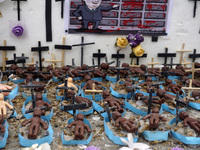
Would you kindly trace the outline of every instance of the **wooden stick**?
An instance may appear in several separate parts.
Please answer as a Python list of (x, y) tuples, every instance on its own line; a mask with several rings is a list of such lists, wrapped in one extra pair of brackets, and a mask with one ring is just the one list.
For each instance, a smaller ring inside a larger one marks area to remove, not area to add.
[(192, 90), (200, 90), (200, 88), (196, 88), (192, 87), (192, 79), (190, 79), (189, 87), (182, 87), (182, 89), (187, 90), (188, 90), (188, 96), (190, 97)]
[(96, 90), (95, 87), (95, 83), (93, 83), (92, 87), (93, 85), (92, 90), (85, 90), (85, 92), (89, 92), (94, 94), (92, 94), (93, 96), (93, 100), (95, 100), (95, 94), (98, 93), (102, 93), (104, 91), (102, 90)]
[(32, 58), (31, 61), (32, 59), (31, 63), (27, 63), (28, 66), (33, 65), (35, 65), (33, 56)]
[[(62, 50), (62, 62), (61, 67), (65, 66), (64, 65), (65, 54), (65, 50)], [(63, 43), (61, 44), (65, 45), (65, 40), (66, 40), (64, 36), (63, 39)]]
[(184, 42), (181, 49), (182, 50), (178, 50), (176, 51), (181, 53), (180, 56), (180, 63), (179, 61), (180, 65), (182, 63), (183, 55), (184, 52), (191, 52), (191, 50), (184, 50), (185, 44)]
[(52, 60), (46, 60), (46, 62), (52, 62), (53, 68), (54, 70), (55, 68), (56, 62), (62, 62), (62, 60), (55, 60), (55, 55), (56, 54), (52, 53)]
[[(6, 52), (7, 51), (3, 50), (3, 71), (5, 71), (6, 61)], [(6, 46), (6, 40), (3, 41), (3, 46)]]
[(186, 62), (186, 58), (184, 57), (183, 63), (180, 64), (184, 65), (185, 68), (187, 64), (191, 64), (191, 62)]
[(159, 64), (159, 62), (154, 62), (154, 57), (152, 57), (152, 62), (148, 63), (148, 65), (152, 65), (152, 68), (154, 68), (154, 65)]

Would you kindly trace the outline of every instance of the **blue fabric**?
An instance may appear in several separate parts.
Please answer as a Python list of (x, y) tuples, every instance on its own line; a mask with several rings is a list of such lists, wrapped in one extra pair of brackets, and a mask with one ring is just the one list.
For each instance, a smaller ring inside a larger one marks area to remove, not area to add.
[(113, 82), (111, 83), (117, 82), (117, 78), (116, 77), (112, 77), (107, 75), (106, 78), (106, 80)]
[[(15, 98), (18, 94), (18, 85), (9, 93), (10, 94), (6, 96), (5, 95), (4, 100), (8, 99), (11, 100)], [(3, 81), (0, 83), (4, 83), (8, 81)]]
[(168, 139), (168, 135), (169, 131), (149, 131), (145, 130), (142, 134), (147, 141), (167, 141)]
[[(9, 132), (8, 134), (8, 131), (9, 125), (7, 121), (5, 120), (4, 124), (5, 130), (4, 136), (2, 140), (0, 142), (0, 148), (4, 148), (6, 145), (7, 140)], [(6, 123), (6, 127), (5, 125)]]
[(40, 145), (44, 143), (46, 143), (51, 144), (51, 143), (53, 139), (53, 130), (49, 122), (49, 126), (47, 130), (49, 133), (49, 135), (42, 138), (33, 140), (27, 139), (25, 139), (19, 132), (18, 134), (19, 142), (21, 146), (26, 147), (30, 147), (34, 144), (38, 144)]
[(190, 102), (189, 101), (189, 106), (195, 109), (200, 110), (200, 103)]
[[(88, 145), (90, 142), (92, 138), (92, 132), (90, 135), (87, 140), (65, 140), (64, 137), (64, 132), (62, 132), (61, 136), (61, 140), (63, 145), (82, 145), (80, 144), (84, 145)], [(88, 125), (92, 131), (92, 128), (88, 120), (84, 119), (84, 123)], [(74, 120), (73, 119), (69, 119), (68, 124), (72, 123)], [(66, 126), (65, 130), (67, 128)]]
[(120, 94), (117, 92), (110, 86), (110, 90), (112, 95), (118, 98), (131, 98), (131, 93), (124, 94)]
[(61, 80), (56, 77), (54, 77), (52, 78), (54, 82), (59, 82)]
[[(32, 97), (31, 96), (27, 97), (27, 98), (24, 103), (22, 108), (22, 112), (25, 118), (28, 119), (32, 118), (33, 117), (30, 113), (26, 114), (25, 113), (26, 110), (25, 107), (28, 103), (28, 102), (32, 101)], [(51, 110), (50, 114), (49, 114), (46, 116), (41, 116), (42, 119), (50, 121), (49, 120), (52, 118), (53, 114), (53, 108), (51, 108)], [(43, 101), (47, 102), (51, 105), (50, 101), (45, 97), (43, 97)]]
[(23, 82), (24, 82), (25, 79), (22, 79), (14, 80), (11, 78), (10, 77), (10, 81), (14, 82), (15, 84), (19, 84)]

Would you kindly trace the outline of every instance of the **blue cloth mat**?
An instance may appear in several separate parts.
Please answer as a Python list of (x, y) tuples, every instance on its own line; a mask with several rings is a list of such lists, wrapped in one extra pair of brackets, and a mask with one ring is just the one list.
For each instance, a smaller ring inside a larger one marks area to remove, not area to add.
[[(5, 130), (4, 136), (2, 140), (0, 142), (0, 149), (5, 147), (7, 142), (8, 134), (9, 134), (8, 131), (9, 125), (7, 121), (5, 120), (4, 124)], [(5, 125), (6, 123), (6, 127)]]

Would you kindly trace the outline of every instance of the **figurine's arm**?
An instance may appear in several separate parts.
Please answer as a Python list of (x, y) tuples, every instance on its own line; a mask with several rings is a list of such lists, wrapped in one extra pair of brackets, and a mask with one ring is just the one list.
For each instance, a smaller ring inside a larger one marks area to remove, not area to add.
[(5, 101), (5, 105), (11, 109), (15, 108), (14, 107), (8, 103), (6, 102)]
[(87, 87), (88, 85), (88, 83), (87, 81), (83, 88), (84, 91)]
[(159, 116), (160, 119), (164, 121), (168, 121), (167, 120), (165, 117), (161, 116)]
[(32, 118), (23, 122), (22, 123), (21, 125), (24, 127), (29, 123), (31, 122)]
[(138, 124), (136, 122), (131, 119), (128, 120), (133, 124)]
[(94, 81), (95, 84), (102, 85), (102, 83), (97, 81)]
[(125, 103), (117, 99), (114, 99), (121, 105), (122, 105), (124, 104)]
[(88, 125), (86, 124), (84, 124), (85, 129), (90, 133), (92, 132), (92, 131)]
[(75, 90), (78, 91), (78, 87), (77, 89), (76, 85), (73, 84), (70, 86), (74, 87)]
[(66, 84), (64, 83), (62, 84), (57, 86), (60, 87), (62, 87)]
[(148, 115), (142, 118), (142, 120), (146, 120), (146, 119), (150, 118), (151, 114), (148, 114)]
[(186, 128), (188, 125), (187, 121), (188, 123), (188, 118), (187, 118), (183, 120), (183, 123)]
[(41, 118), (40, 123), (45, 131), (46, 130), (48, 129), (48, 126)]
[(75, 121), (67, 125), (68, 128), (70, 128), (75, 125)]
[(119, 127), (120, 117), (115, 120), (115, 124), (118, 128)]
[(52, 108), (52, 104), (51, 106), (48, 102), (44, 102), (44, 106), (45, 104), (48, 108)]

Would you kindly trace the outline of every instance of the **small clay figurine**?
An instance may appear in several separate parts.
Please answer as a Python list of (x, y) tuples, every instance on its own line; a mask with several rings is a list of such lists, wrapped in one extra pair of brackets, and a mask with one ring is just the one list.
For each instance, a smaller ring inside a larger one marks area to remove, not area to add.
[(84, 75), (86, 76), (84, 77), (86, 81), (86, 83), (83, 88), (83, 90), (88, 89), (92, 90), (93, 88), (93, 83), (95, 83), (95, 89), (98, 90), (99, 89), (97, 85), (101, 85), (103, 83), (96, 81), (90, 79), (92, 78), (88, 75)]
[(11, 109), (15, 108), (7, 102), (5, 101), (4, 100), (4, 96), (1, 92), (0, 94), (0, 116), (4, 115), (2, 116), (5, 118), (6, 118), (7, 112), (7, 106), (10, 110)]
[[(184, 76), (181, 78), (181, 82), (182, 82), (187, 85), (189, 85), (190, 81), (189, 77), (188, 76)], [(196, 87), (200, 87), (200, 81), (198, 80), (194, 80), (193, 78), (192, 82), (192, 86)]]
[(200, 90), (193, 90), (192, 93), (192, 97), (196, 99), (199, 99), (200, 97)]
[(113, 107), (115, 106), (118, 108), (116, 109), (115, 110), (121, 113), (123, 113), (124, 109), (123, 111), (123, 108), (120, 106), (125, 104), (121, 101), (110, 96), (110, 94), (107, 90), (103, 90), (102, 98), (103, 97), (104, 98), (104, 102), (108, 102), (109, 106), (109, 107)]
[(194, 66), (195, 64), (195, 68), (200, 68), (200, 63), (196, 62), (195, 62)]
[(48, 125), (46, 125), (46, 123), (41, 119), (40, 118), (42, 114), (42, 113), (41, 109), (37, 107), (37, 109), (36, 107), (33, 114), (33, 118), (30, 119), (23, 122), (21, 125), (24, 127), (28, 124), (31, 123), (29, 129), (28, 135), (28, 139), (37, 139), (37, 136), (39, 131), (40, 125), (42, 126), (44, 130), (47, 130), (48, 129)]
[[(162, 105), (160, 104), (164, 103), (165, 99), (163, 98), (158, 97), (160, 96), (152, 96), (152, 97), (157, 99), (152, 99), (152, 103)], [(141, 97), (142, 97), (147, 99), (141, 99), (141, 100), (147, 104), (148, 104), (148, 96), (144, 96), (142, 93), (136, 93), (135, 96), (135, 100), (140, 100), (140, 96)]]
[(130, 87), (132, 86), (132, 82), (130, 78), (126, 78), (125, 82), (121, 84), (120, 83), (120, 87), (121, 87), (125, 88), (127, 92), (131, 92), (132, 89)]
[(48, 71), (51, 71), (54, 76), (57, 77), (61, 76), (62, 74), (61, 70), (57, 69), (53, 69), (53, 66), (52, 65), (48, 65), (47, 68)]
[(63, 73), (67, 73), (70, 68), (66, 66), (63, 66), (62, 69)]
[(114, 111), (112, 114), (112, 116), (115, 121), (115, 126), (119, 127), (120, 126), (125, 130), (130, 133), (135, 133), (139, 130), (138, 129), (135, 125), (132, 124), (136, 124), (136, 122), (130, 119), (122, 118), (120, 113), (118, 111)]
[(109, 64), (107, 63), (101, 63), (100, 68), (103, 70), (108, 70), (109, 68)]
[[(72, 77), (68, 77), (67, 82), (67, 87), (72, 87), (77, 91), (78, 91), (78, 87), (77, 89), (76, 85), (73, 84), (73, 78)], [(57, 87), (61, 87), (65, 86), (65, 83), (62, 84)]]
[(103, 79), (106, 75), (106, 72), (104, 72), (97, 68), (89, 68), (89, 70), (93, 70), (95, 71), (91, 72), (91, 75), (94, 75), (96, 77), (103, 77)]
[(77, 103), (86, 103), (90, 108), (92, 105), (92, 101), (87, 98), (79, 96), (76, 96), (75, 98)]
[[(43, 98), (41, 93), (40, 92), (36, 94), (36, 103), (35, 103), (37, 108), (38, 106), (39, 108), (42, 107), (47, 106), (49, 109), (53, 107), (47, 102), (43, 101)], [(45, 109), (42, 109), (44, 110), (40, 110), (42, 111), (42, 115), (45, 115)], [(33, 108), (32, 104), (29, 109), (32, 110), (30, 109), (34, 109)]]
[[(155, 74), (153, 75), (157, 76), (161, 77), (160, 70), (160, 68), (147, 68), (147, 73), (151, 74)], [(143, 63), (140, 67), (143, 71), (145, 71), (147, 66), (146, 67)]]
[(170, 88), (171, 92), (173, 92), (175, 95), (177, 91), (178, 92), (179, 92), (180, 95), (184, 94), (183, 93), (181, 89), (183, 87), (181, 85), (173, 84), (171, 80), (170, 79), (166, 79), (165, 82), (166, 88), (164, 88), (168, 91)]
[(5, 127), (3, 126), (4, 122), (4, 118), (1, 114), (0, 117), (0, 133), (4, 133), (5, 131)]
[(71, 70), (70, 68), (69, 73), (72, 78), (77, 77), (81, 77), (79, 76), (83, 77), (86, 75), (84, 74), (79, 74), (79, 71), (82, 71), (82, 67), (77, 67), (72, 69)]
[(159, 125), (160, 119), (163, 121), (167, 121), (167, 119), (160, 115), (159, 114), (159, 108), (155, 107), (152, 109), (152, 113), (150, 114), (149, 114), (142, 119), (145, 120), (149, 118), (149, 129), (153, 129), (153, 130), (157, 129)]
[(183, 122), (183, 123), (186, 128), (189, 124), (190, 128), (191, 128), (197, 132), (199, 135), (200, 133), (200, 120), (194, 119), (190, 117), (189, 116), (187, 112), (183, 111), (182, 110), (179, 114), (179, 118), (184, 121)]
[(169, 67), (165, 66), (162, 68), (162, 71), (167, 71), (176, 73), (174, 74), (178, 76), (182, 76), (186, 75), (186, 73), (184, 69), (180, 66), (175, 67), (178, 69), (169, 69)]
[[(152, 78), (151, 77), (147, 77), (146, 80), (146, 82), (140, 84), (140, 86), (144, 87), (145, 85), (146, 87), (146, 89), (149, 94), (152, 83), (153, 85)], [(154, 93), (154, 88), (153, 91)]]
[(129, 70), (132, 74), (144, 74), (146, 72), (141, 69), (142, 68), (137, 67), (130, 67)]
[(78, 115), (77, 113), (76, 119), (75, 121), (67, 125), (69, 126), (66, 127), (71, 128), (73, 126), (75, 126), (74, 135), (75, 133), (75, 139), (80, 139), (81, 141), (84, 137), (85, 128), (88, 132), (89, 133), (93, 132), (92, 131), (88, 125), (83, 122), (84, 118), (83, 114), (79, 113)]

